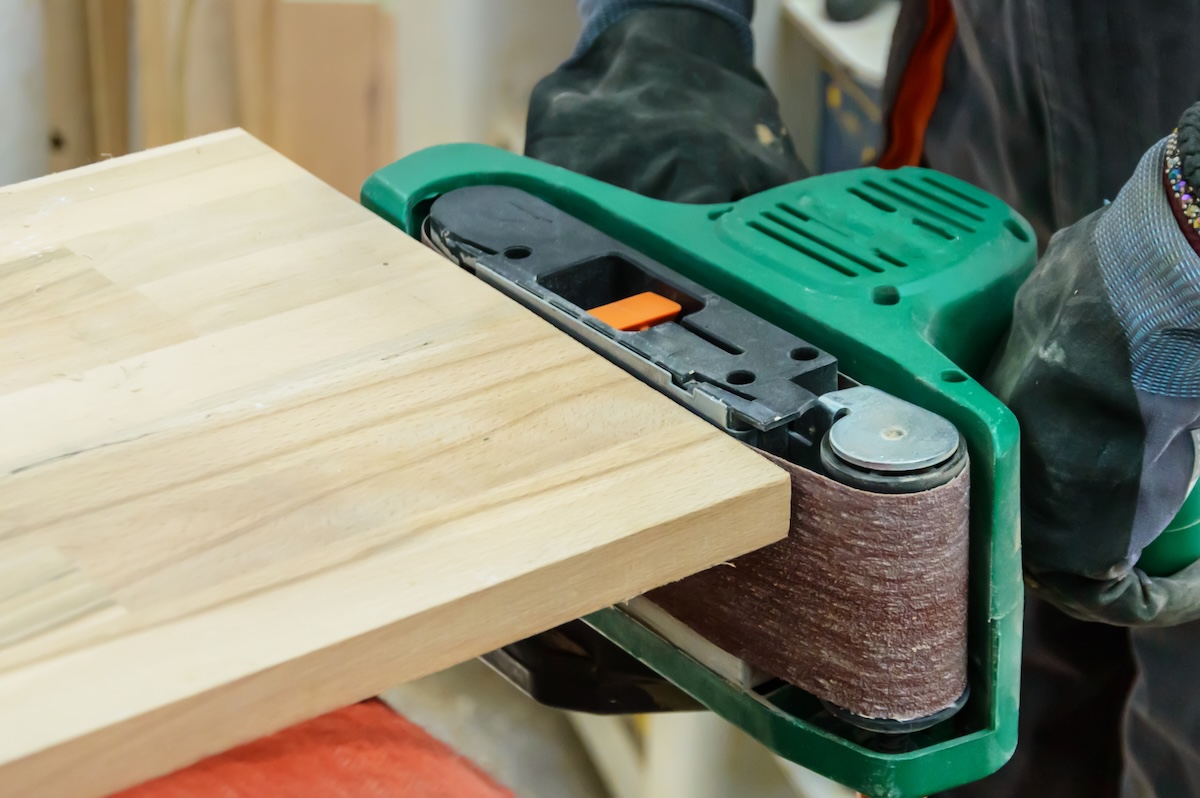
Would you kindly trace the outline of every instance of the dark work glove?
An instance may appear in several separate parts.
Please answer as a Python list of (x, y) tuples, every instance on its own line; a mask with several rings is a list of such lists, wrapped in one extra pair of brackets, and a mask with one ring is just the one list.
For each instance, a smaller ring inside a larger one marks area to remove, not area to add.
[[(1150, 577), (1134, 566), (1142, 552), (1172, 520), (1187, 494), (1197, 455), (1192, 433), (1200, 428), (1200, 259), (1177, 222), (1163, 181), (1164, 141), (1150, 148), (1114, 202), (1055, 235), (1039, 265), (1018, 293), (1012, 330), (988, 379), (989, 387), (1016, 413), (1022, 428), (1022, 540), (1027, 579), (1034, 591), (1071, 615), (1084, 619), (1131, 626), (1170, 625), (1200, 618), (1200, 565), (1193, 565), (1170, 577)], [(1184, 115), (1200, 118), (1200, 104)]]
[(713, 13), (691, 7), (662, 6), (633, 11), (602, 32), (586, 50), (537, 84), (530, 99), (525, 154), (654, 198), (691, 203), (714, 203), (734, 200), (807, 176), (780, 119), (776, 100), (752, 65), (743, 35), (732, 23)]

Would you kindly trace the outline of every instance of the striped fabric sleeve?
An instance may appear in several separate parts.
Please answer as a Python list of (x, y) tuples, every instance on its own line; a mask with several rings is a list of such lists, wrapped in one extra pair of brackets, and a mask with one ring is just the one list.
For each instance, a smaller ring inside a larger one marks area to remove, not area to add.
[(1200, 398), (1200, 258), (1179, 228), (1162, 182), (1165, 138), (1144, 155), (1133, 175), (1097, 225), (1095, 241), (1102, 278), (1130, 345), (1134, 386), (1145, 393), (1196, 400)]
[(753, 44), (750, 25), (755, 0), (577, 0), (582, 23), (582, 33), (572, 59), (581, 56), (605, 30), (632, 12), (649, 7), (675, 6), (696, 8), (712, 13), (728, 21), (739, 32), (748, 55), (753, 56)]

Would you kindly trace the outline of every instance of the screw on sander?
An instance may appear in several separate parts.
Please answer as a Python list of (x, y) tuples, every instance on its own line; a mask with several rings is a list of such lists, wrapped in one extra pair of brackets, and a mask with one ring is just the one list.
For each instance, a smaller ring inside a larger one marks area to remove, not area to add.
[[(847, 486), (877, 494), (919, 493), (947, 484), (967, 468), (966, 445), (955, 427), (942, 417), (867, 385), (840, 389), (836, 358), (541, 200), (518, 190), (497, 185), (457, 189), (436, 199), (422, 227), (422, 241), (734, 437), (784, 461), (827, 476)], [(530, 694), (548, 693), (536, 685), (538, 661), (560, 662), (563, 647), (546, 635), (520, 642), (521, 668), (501, 651), (487, 661)], [(966, 701), (965, 692), (956, 702), (927, 716), (902, 720), (861, 716), (821, 699), (832, 715), (861, 728), (886, 734), (924, 729), (956, 713)], [(581, 705), (617, 691), (594, 684)], [(644, 689), (644, 673), (629, 679), (629, 695)], [(675, 700), (660, 695), (647, 703), (667, 705)], [(575, 708), (559, 690), (556, 705)], [(561, 674), (547, 674), (546, 681), (561, 685)], [(670, 639), (687, 650), (687, 641)]]

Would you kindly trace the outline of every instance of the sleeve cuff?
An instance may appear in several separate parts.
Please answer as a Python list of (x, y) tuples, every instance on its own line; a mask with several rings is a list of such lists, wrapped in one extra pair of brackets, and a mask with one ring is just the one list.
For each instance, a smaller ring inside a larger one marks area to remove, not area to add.
[(753, 0), (577, 0), (583, 25), (581, 36), (568, 64), (583, 55), (603, 32), (631, 13), (648, 8), (668, 6), (688, 7), (712, 13), (728, 22), (738, 31), (748, 58), (753, 58), (753, 40), (749, 23), (753, 13)]

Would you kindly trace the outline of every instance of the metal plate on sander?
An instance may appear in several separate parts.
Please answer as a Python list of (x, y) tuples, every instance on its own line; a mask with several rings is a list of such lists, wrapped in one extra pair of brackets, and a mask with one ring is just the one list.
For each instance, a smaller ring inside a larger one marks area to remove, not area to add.
[(864, 469), (885, 472), (912, 472), (936, 466), (950, 459), (959, 448), (960, 436), (956, 428), (946, 419), (923, 408), (897, 399), (879, 390), (864, 385), (825, 394), (818, 400), (838, 418), (828, 433), (830, 448), (842, 460)]

